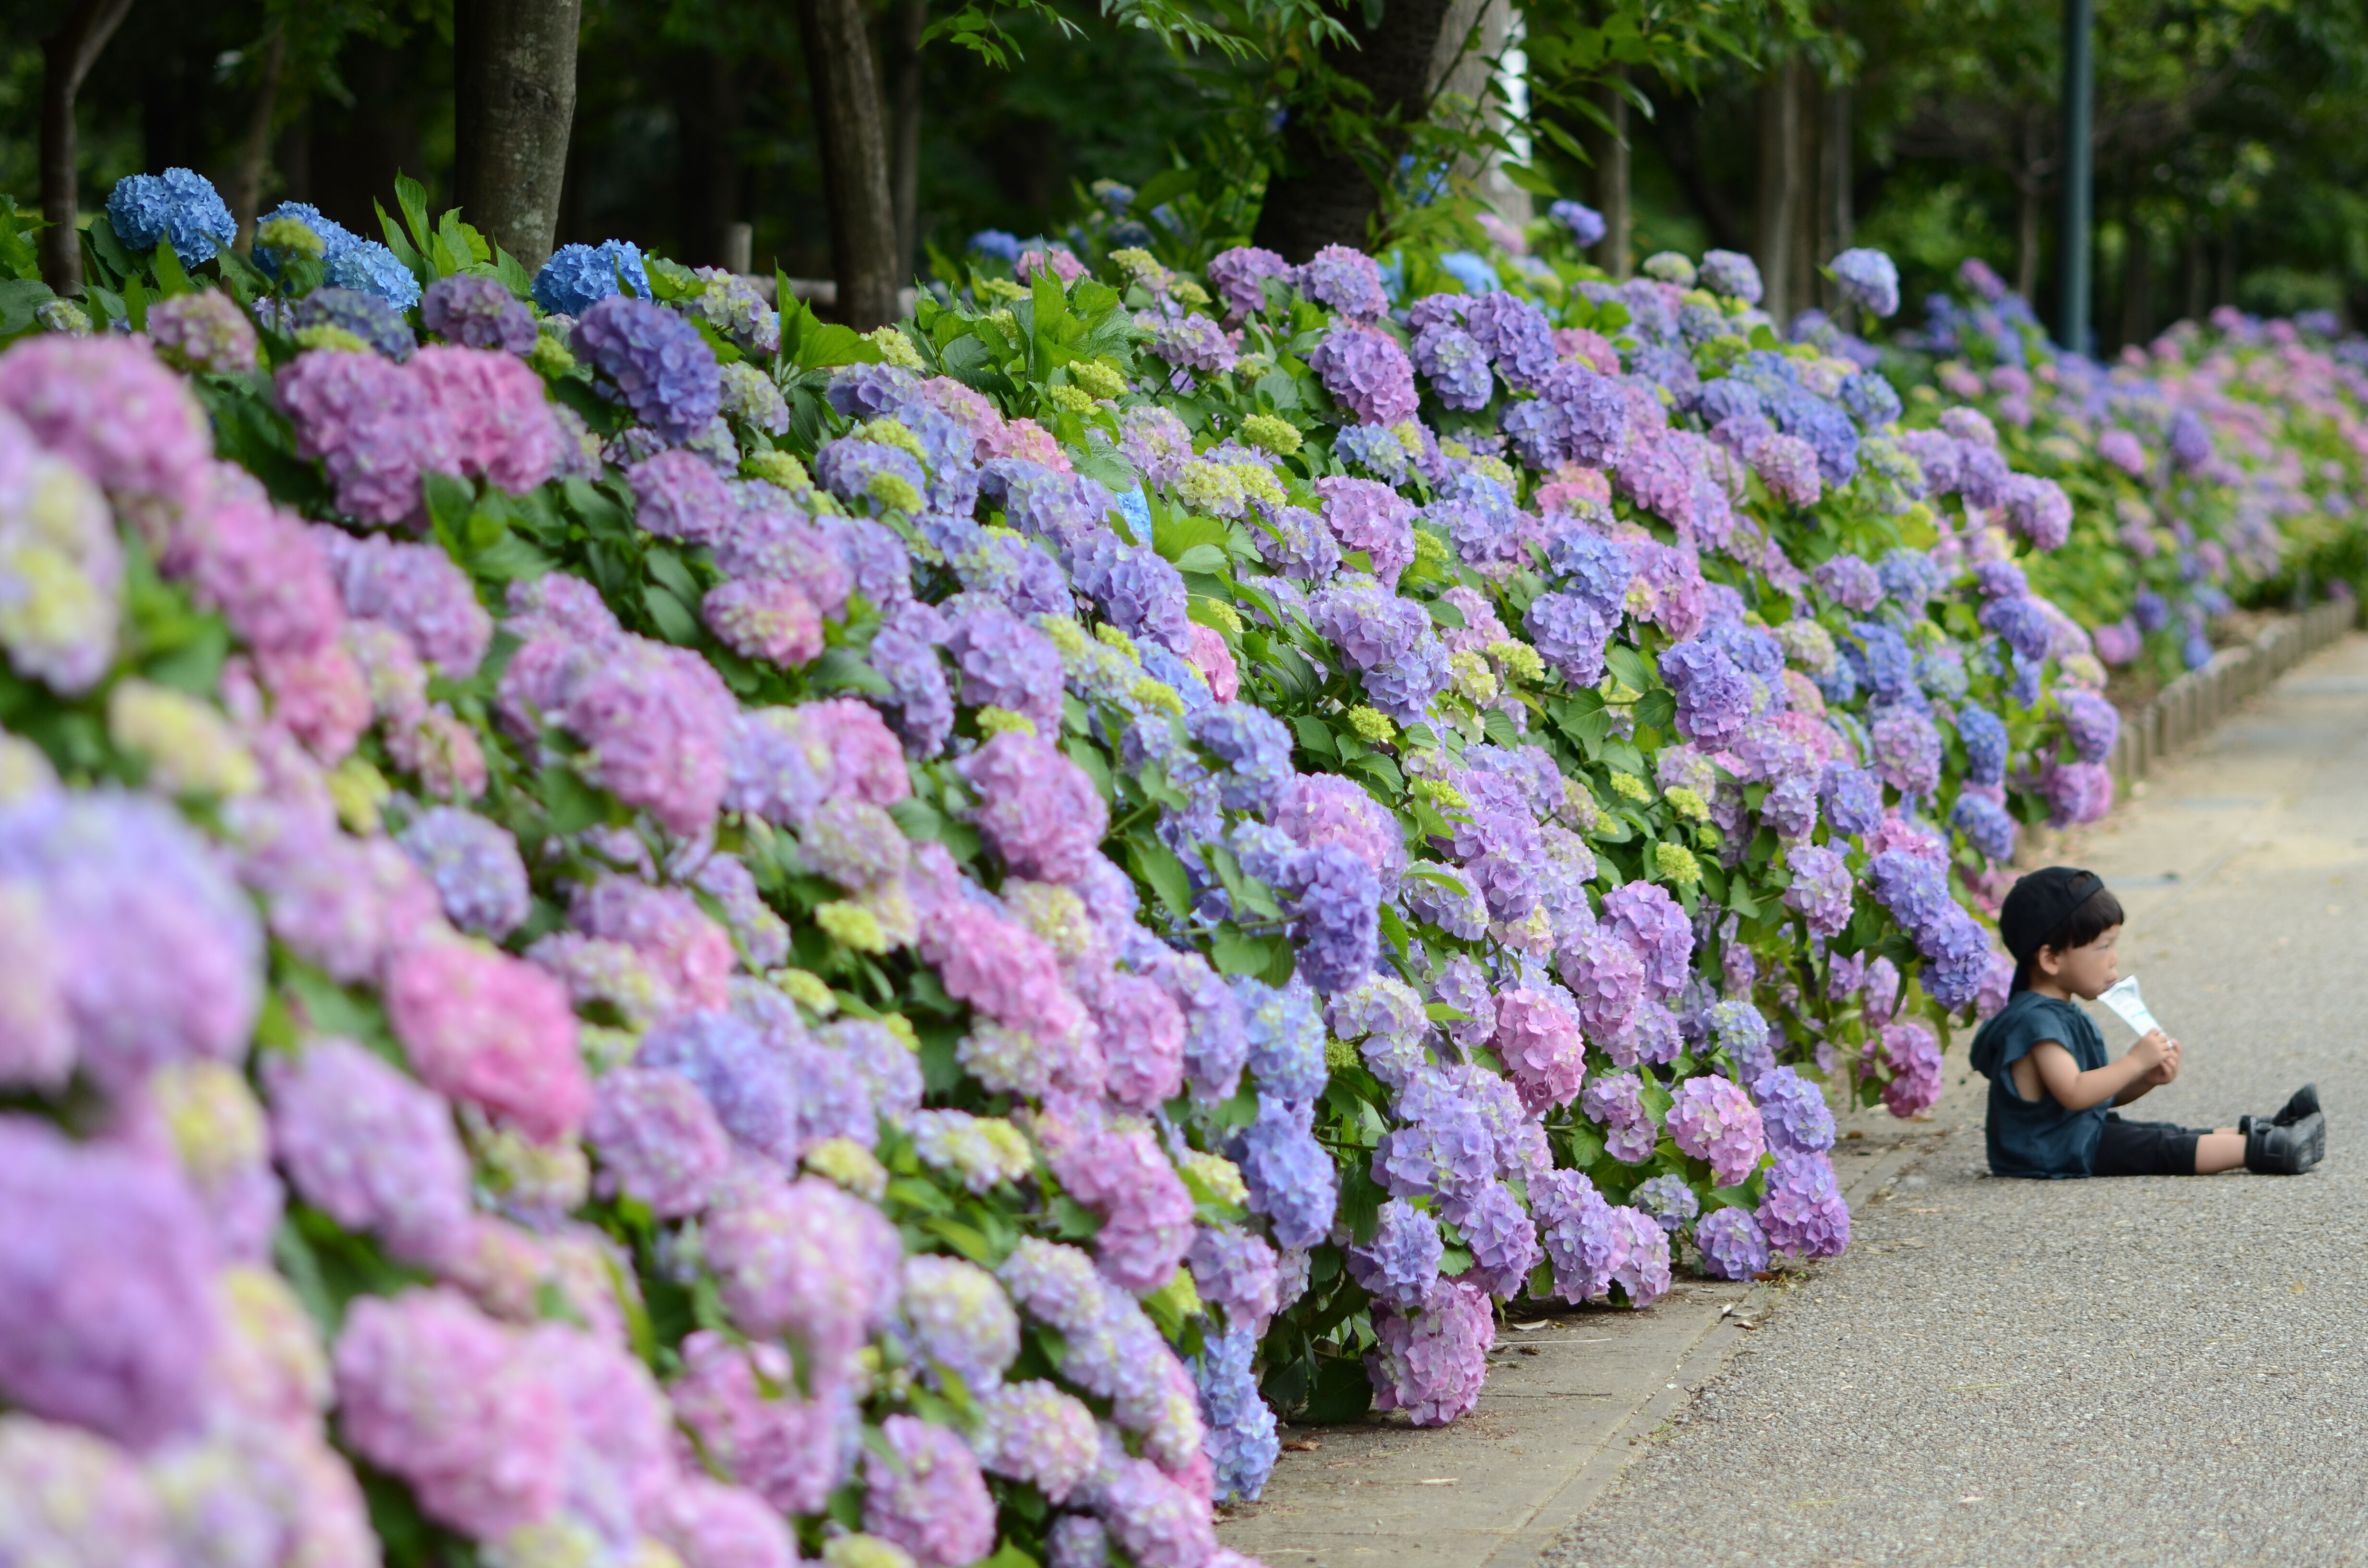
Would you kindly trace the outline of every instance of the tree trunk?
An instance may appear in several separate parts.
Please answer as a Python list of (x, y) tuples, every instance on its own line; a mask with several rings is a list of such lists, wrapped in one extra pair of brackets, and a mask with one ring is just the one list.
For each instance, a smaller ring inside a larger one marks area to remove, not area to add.
[[(2123, 259), (2119, 340), (2122, 347), (2146, 343), (2152, 336), (2152, 302), (2153, 282), (2150, 235), (2139, 216), (2134, 189), (2124, 198), (2123, 206)], [(2133, 187), (2137, 178), (2135, 168), (2128, 174)]]
[(918, 276), (917, 185), (922, 105), (921, 42), (928, 14), (927, 0), (895, 0), (887, 16), (887, 57), (885, 68), (890, 124), (890, 187), (895, 223), (896, 276), (901, 281)]
[(237, 249), (244, 255), (251, 251), (253, 233), (259, 214), (265, 172), (268, 165), (272, 122), (277, 104), (277, 90), (284, 62), (284, 31), (274, 25), (258, 75), (256, 95), (232, 179), (231, 207), (238, 227)]
[(2034, 298), (2040, 261), (2042, 176), (2041, 164), (2041, 127), (2037, 110), (2026, 109), (2022, 123), (2022, 153), (2021, 165), (2014, 177), (2018, 197), (2015, 290), (2027, 303)]
[(531, 270), (540, 267), (553, 247), (576, 94), (576, 59), (582, 0), (461, 0), (454, 12), (456, 198), (465, 220)]
[[(1371, 174), (1349, 151), (1334, 143), (1310, 106), (1293, 107), (1282, 131), (1280, 166), (1270, 175), (1253, 243), (1303, 262), (1328, 244), (1364, 246), (1383, 197)], [(1432, 64), (1451, 7), (1450, 0), (1401, 0), (1383, 14), (1351, 7), (1343, 21), (1358, 47), (1332, 56), (1329, 62), (1340, 74), (1366, 87), (1372, 97), (1361, 111), (1384, 126), (1381, 138), (1389, 175), (1407, 141), (1407, 127), (1421, 120), (1428, 112)]]
[(1614, 69), (1611, 81), (1602, 89), (1611, 131), (1605, 136), (1598, 166), (1597, 191), (1599, 208), (1605, 223), (1605, 235), (1600, 253), (1600, 265), (1616, 280), (1626, 280), (1633, 271), (1629, 106), (1622, 85), (1625, 69)]
[(47, 225), (39, 234), (39, 250), (45, 281), (61, 296), (80, 293), (83, 284), (78, 219), (78, 142), (75, 109), (79, 88), (101, 51), (126, 17), (133, 0), (75, 0), (57, 29), (41, 41), (44, 60), (40, 133), (40, 181), (42, 214)]
[(894, 320), (897, 290), (896, 237), (883, 108), (864, 7), (860, 0), (798, 0), (798, 19), (808, 69), (822, 161), (839, 320), (861, 332)]
[(1825, 95), (1823, 169), (1827, 185), (1823, 208), (1827, 229), (1825, 254), (1827, 259), (1850, 246), (1854, 226), (1853, 185), (1854, 169), (1850, 90), (1847, 83), (1830, 87)]
[(1759, 161), (1754, 244), (1763, 281), (1763, 306), (1779, 324), (1788, 322), (1808, 294), (1793, 269), (1795, 251), (1794, 226), (1801, 215), (1804, 169), (1800, 105), (1800, 66), (1797, 60), (1787, 60), (1762, 75), (1759, 93)]

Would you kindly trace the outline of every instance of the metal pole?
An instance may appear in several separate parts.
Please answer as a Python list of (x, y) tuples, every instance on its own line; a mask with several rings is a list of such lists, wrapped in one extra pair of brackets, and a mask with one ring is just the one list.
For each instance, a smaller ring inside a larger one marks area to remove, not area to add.
[(2090, 319), (2093, 195), (2093, 0), (2064, 0), (2065, 33), (2064, 67), (2064, 199), (2060, 239), (2062, 295), (2059, 314), (2059, 339), (2070, 350), (2087, 354), (2091, 344)]

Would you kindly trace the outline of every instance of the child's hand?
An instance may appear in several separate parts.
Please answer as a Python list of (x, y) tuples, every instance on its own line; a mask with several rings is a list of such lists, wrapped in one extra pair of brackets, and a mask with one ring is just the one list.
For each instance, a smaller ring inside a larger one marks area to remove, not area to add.
[[(2129, 1051), (2129, 1058), (2140, 1067), (2143, 1081), (2157, 1084), (2168, 1083), (2176, 1073), (2178, 1045), (2157, 1028), (2140, 1039)], [(2162, 1075), (2165, 1062), (2169, 1063), (2169, 1076)]]
[[(2161, 1062), (2145, 1074), (2141, 1081), (2152, 1086), (2166, 1085), (2175, 1081), (2180, 1070), (2182, 1048), (2177, 1040), (2169, 1039), (2167, 1053)], [(2156, 1030), (2155, 1035), (2160, 1035), (2161, 1031)]]

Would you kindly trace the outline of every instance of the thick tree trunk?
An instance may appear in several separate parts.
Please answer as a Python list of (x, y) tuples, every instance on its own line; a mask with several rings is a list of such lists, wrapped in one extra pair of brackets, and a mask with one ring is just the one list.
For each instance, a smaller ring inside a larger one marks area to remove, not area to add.
[(2123, 218), (2123, 248), (2120, 330), (2120, 346), (2143, 345), (2152, 337), (2152, 297), (2154, 286), (2150, 235), (2137, 214), (2135, 199), (2124, 199)]
[(897, 287), (896, 236), (882, 100), (861, 0), (798, 0), (798, 17), (808, 69), (821, 153), (839, 319), (860, 331), (890, 324), (895, 314)]
[(264, 177), (268, 160), (272, 123), (277, 105), (277, 91), (284, 62), (284, 33), (278, 26), (273, 27), (258, 74), (256, 96), (233, 175), (230, 204), (238, 226), (237, 247), (243, 255), (251, 250), (253, 232), (259, 215)]
[[(1364, 245), (1383, 196), (1368, 171), (1348, 150), (1332, 142), (1313, 112), (1298, 107), (1282, 129), (1281, 165), (1270, 176), (1253, 242), (1302, 262), (1326, 244)], [(1399, 0), (1379, 15), (1378, 25), (1368, 25), (1372, 12), (1352, 6), (1342, 19), (1359, 47), (1330, 55), (1331, 67), (1371, 92), (1364, 112), (1396, 128), (1383, 135), (1383, 151), (1392, 165), (1406, 142), (1406, 127), (1419, 121), (1428, 111), (1433, 63), (1451, 7), (1451, 0)]]
[(1798, 60), (1787, 60), (1762, 76), (1759, 91), (1759, 162), (1753, 243), (1763, 282), (1763, 305), (1779, 324), (1788, 322), (1809, 294), (1795, 271), (1795, 224), (1801, 220), (1804, 196), (1800, 80), (1802, 73)]
[(454, 11), (456, 198), (465, 219), (530, 269), (540, 267), (553, 247), (576, 94), (576, 59), (582, 0), (461, 0)]
[(60, 295), (79, 293), (83, 283), (78, 226), (78, 138), (74, 109), (80, 86), (101, 51), (126, 17), (133, 0), (75, 0), (57, 29), (42, 41), (44, 66), (40, 130), (40, 177), (42, 214), (47, 225), (39, 234), (39, 250), (45, 280)]
[(2022, 125), (2022, 156), (2014, 178), (2018, 199), (2015, 290), (2026, 302), (2034, 298), (2040, 261), (2042, 178), (2042, 127), (2037, 110), (2025, 110)]
[(928, 0), (895, 0), (886, 17), (887, 46), (885, 70), (890, 126), (890, 186), (894, 219), (898, 287), (918, 275), (917, 187), (922, 107), (921, 42), (928, 17)]
[(1854, 161), (1853, 156), (1850, 88), (1845, 83), (1825, 91), (1822, 165), (1825, 185), (1821, 205), (1824, 222), (1824, 256), (1828, 259), (1850, 246), (1854, 223), (1853, 193)]
[(1611, 128), (1603, 139), (1597, 174), (1597, 204), (1605, 224), (1605, 235), (1599, 251), (1599, 264), (1616, 280), (1626, 280), (1632, 274), (1634, 260), (1632, 252), (1631, 152), (1629, 138), (1629, 105), (1622, 85), (1624, 70), (1616, 70), (1602, 90), (1604, 108)]

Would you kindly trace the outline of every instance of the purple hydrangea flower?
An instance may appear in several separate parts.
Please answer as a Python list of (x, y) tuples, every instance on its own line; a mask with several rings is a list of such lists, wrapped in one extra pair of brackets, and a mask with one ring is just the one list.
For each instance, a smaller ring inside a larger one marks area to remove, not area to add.
[(47, 1125), (21, 1117), (0, 1118), (0, 1398), (27, 1414), (91, 1428), (131, 1447), (144, 1449), (196, 1429), (201, 1418), (210, 1345), (216, 1332), (210, 1279), (217, 1262), (204, 1215), (176, 1168), (116, 1148), (72, 1145)]
[(326, 326), (350, 333), (378, 353), (399, 363), (410, 359), (418, 344), (402, 309), (373, 292), (344, 288), (324, 287), (315, 290), (297, 303), (290, 315), (294, 328)]
[(643, 300), (613, 293), (584, 309), (570, 339), (576, 355), (593, 369), (596, 388), (627, 406), (635, 419), (672, 446), (689, 441), (714, 421), (721, 407), (721, 378), (716, 358), (694, 325), (677, 313)]
[(889, 1415), (881, 1426), (882, 1449), (865, 1453), (863, 1521), (867, 1531), (905, 1549), (922, 1568), (964, 1568), (987, 1555), (996, 1543), (996, 1510), (974, 1456), (955, 1431), (906, 1415)]
[(982, 1468), (991, 1473), (1032, 1483), (1055, 1504), (1067, 1502), (1098, 1471), (1101, 1454), (1099, 1430), (1090, 1407), (1045, 1381), (1030, 1381), (973, 1391), (980, 1422), (973, 1439)]
[(501, 940), (524, 923), (531, 904), (526, 872), (514, 838), (508, 831), (475, 813), (450, 807), (434, 807), (425, 812), (397, 835), (397, 842), (437, 890), (447, 917), (463, 929)]
[(1753, 1082), (1752, 1092), (1758, 1101), (1769, 1147), (1779, 1154), (1830, 1150), (1836, 1140), (1835, 1120), (1821, 1091), (1789, 1065), (1767, 1070)]
[(1884, 589), (1874, 566), (1856, 555), (1839, 554), (1817, 568), (1812, 576), (1819, 590), (1841, 607), (1862, 615), (1874, 609), (1882, 601)]
[(1418, 1308), (1437, 1282), (1444, 1247), (1436, 1221), (1429, 1212), (1415, 1209), (1403, 1199), (1393, 1198), (1382, 1206), (1378, 1231), (1371, 1243), (1349, 1248), (1347, 1263), (1352, 1278), (1378, 1301), (1406, 1308)]
[(1502, 1301), (1520, 1293), (1541, 1255), (1532, 1221), (1512, 1191), (1493, 1178), (1482, 1184), (1475, 1195), (1458, 1202), (1451, 1215), (1473, 1256), (1473, 1268), (1463, 1278)]
[(1602, 926), (1625, 940), (1644, 962), (1645, 989), (1657, 999), (1666, 1000), (1682, 991), (1690, 976), (1693, 946), (1692, 927), (1683, 910), (1664, 888), (1639, 880), (1617, 887), (1603, 897)]
[(1831, 262), (1832, 274), (1846, 299), (1877, 317), (1887, 318), (1899, 309), (1899, 282), (1896, 266), (1884, 252), (1862, 247), (1845, 250)]
[(1988, 858), (2000, 861), (2011, 859), (2019, 835), (2019, 825), (2002, 802), (1978, 791), (1981, 787), (1969, 784), (1952, 807), (1949, 818), (1951, 825), (1964, 835), (1968, 844)]
[(375, 1232), (398, 1259), (433, 1266), (449, 1262), (463, 1246), (470, 1216), (470, 1169), (444, 1098), (349, 1040), (314, 1040), (298, 1057), (274, 1056), (264, 1064), (275, 1154), (300, 1197), (349, 1230)]
[(1783, 897), (1786, 904), (1803, 915), (1812, 935), (1830, 940), (1839, 935), (1850, 919), (1856, 882), (1842, 854), (1824, 846), (1803, 844), (1789, 847), (1786, 852), (1793, 880)]
[(1881, 780), (1872, 771), (1829, 763), (1821, 773), (1819, 798), (1826, 818), (1839, 834), (1858, 835), (1873, 833), (1882, 823), (1884, 805)]
[(1713, 293), (1738, 300), (1747, 306), (1757, 305), (1762, 298), (1763, 287), (1757, 265), (1749, 256), (1721, 249), (1712, 249), (1704, 253), (1697, 278), (1698, 286)]
[(2078, 759), (2082, 763), (2100, 764), (2107, 760), (2119, 735), (2120, 713), (2105, 698), (2083, 688), (2066, 687), (2058, 689), (2055, 699)]
[(1238, 1325), (1221, 1335), (1209, 1336), (1192, 1366), (1193, 1379), (1200, 1395), (1205, 1433), (1203, 1449), (1213, 1470), (1213, 1494), (1219, 1500), (1257, 1500), (1269, 1474), (1280, 1449), (1275, 1415), (1261, 1396), (1254, 1369), (1258, 1345), (1256, 1334)]
[(1904, 796), (1928, 797), (1938, 789), (1941, 762), (1941, 741), (1930, 717), (1909, 710), (1893, 710), (1876, 720), (1873, 727), (1871, 750), (1878, 775)]
[(1702, 1217), (1694, 1227), (1694, 1239), (1702, 1256), (1703, 1272), (1713, 1278), (1747, 1281), (1768, 1269), (1770, 1260), (1768, 1241), (1752, 1214), (1739, 1208), (1722, 1208)]
[(1201, 1225), (1187, 1258), (1201, 1299), (1224, 1308), (1228, 1324), (1260, 1336), (1278, 1307), (1279, 1278), (1277, 1256), (1272, 1246), (1262, 1238), (1235, 1226)]
[(895, 1297), (901, 1243), (894, 1228), (879, 1210), (820, 1177), (808, 1176), (785, 1185), (728, 1184), (706, 1216), (703, 1234), (724, 1308), (743, 1333), (758, 1337), (791, 1335), (828, 1365), (837, 1366), (882, 1324)]
[(1075, 586), (1097, 603), (1111, 624), (1135, 637), (1150, 637), (1177, 653), (1190, 651), (1189, 597), (1178, 570), (1146, 544), (1128, 547), (1112, 535), (1103, 534), (1087, 539), (1070, 552), (1068, 563)]
[(1412, 365), (1394, 336), (1372, 328), (1343, 322), (1308, 354), (1308, 363), (1319, 373), (1329, 394), (1360, 424), (1390, 426), (1412, 417), (1419, 408)]
[(1534, 390), (1558, 361), (1550, 322), (1537, 304), (1511, 292), (1497, 290), (1473, 300), (1464, 313), (1465, 329), (1495, 365), (1508, 384), (1517, 390)]
[(1757, 1215), (1770, 1248), (1813, 1258), (1839, 1256), (1850, 1244), (1850, 1211), (1840, 1196), (1829, 1159), (1820, 1152), (1788, 1152), (1779, 1153), (1766, 1183), (1766, 1194)]
[(1378, 265), (1372, 257), (1349, 246), (1332, 244), (1318, 250), (1311, 259), (1295, 269), (1291, 278), (1302, 292), (1352, 321), (1371, 323), (1389, 308)]
[(526, 355), (534, 346), (538, 331), (531, 312), (498, 278), (464, 274), (443, 278), (428, 286), (421, 301), (422, 320), (427, 330), (450, 342), (483, 349), (497, 349), (515, 355)]
[(1523, 622), (1539, 654), (1575, 687), (1591, 687), (1603, 678), (1605, 649), (1615, 623), (1608, 621), (1597, 605), (1577, 594), (1558, 591), (1538, 596), (1524, 612)]
[(1414, 337), (1413, 360), (1444, 406), (1468, 412), (1485, 407), (1494, 392), (1494, 381), (1486, 353), (1469, 334), (1452, 323), (1439, 322), (1424, 328)]
[[(1582, 249), (1589, 248), (1601, 241), (1607, 232), (1606, 222), (1600, 213), (1580, 202), (1567, 199), (1555, 201), (1549, 208), (1549, 218), (1569, 230), (1576, 244)], [(1756, 302), (1757, 291), (1755, 288), (1752, 302)], [(1713, 256), (1732, 253), (1713, 252)]]
[(616, 1188), (645, 1204), (658, 1220), (683, 1218), (701, 1210), (733, 1158), (729, 1137), (696, 1085), (677, 1073), (628, 1066), (612, 1071), (598, 1082), (585, 1136)]
[(1283, 257), (1269, 250), (1249, 246), (1236, 246), (1218, 254), (1209, 262), (1205, 273), (1210, 287), (1227, 306), (1229, 313), (1235, 317), (1257, 313), (1266, 307), (1261, 283), (1268, 278), (1290, 278), (1292, 269)]
[(1725, 650), (1707, 641), (1676, 642), (1661, 654), (1657, 669), (1677, 700), (1677, 729), (1685, 739), (1711, 748), (1737, 736), (1750, 710), (1751, 692), (1748, 680)]

